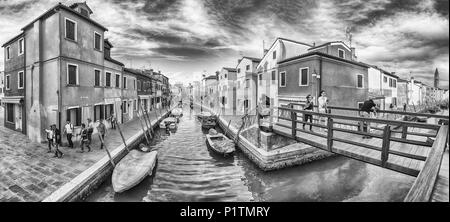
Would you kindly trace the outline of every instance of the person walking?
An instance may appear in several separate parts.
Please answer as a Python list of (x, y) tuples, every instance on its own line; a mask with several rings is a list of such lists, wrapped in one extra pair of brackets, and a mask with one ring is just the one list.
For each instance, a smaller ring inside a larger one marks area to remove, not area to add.
[[(309, 111), (313, 111), (314, 104), (313, 103), (311, 94), (306, 97), (307, 99), (306, 103), (303, 109), (304, 110)], [(303, 121), (304, 121), (303, 125), (303, 129), (305, 129), (305, 125), (308, 121), (308, 119), (311, 124), (313, 121), (313, 116), (310, 114), (304, 114), (303, 117)], [(312, 131), (312, 126), (310, 123), (310, 131)]]
[(67, 120), (66, 123), (66, 125), (64, 127), (64, 133), (66, 136), (70, 148), (74, 148), (73, 145), (72, 137), (74, 130), (73, 124), (69, 121), (71, 120)]
[[(369, 99), (365, 101), (360, 109), (360, 116), (364, 118), (374, 118), (378, 109), (372, 98), (369, 98)], [(371, 123), (367, 121), (362, 121), (360, 124), (364, 132), (371, 133)], [(373, 138), (370, 136), (364, 135), (363, 138), (364, 139)]]
[(59, 146), (61, 142), (61, 135), (60, 131), (56, 126), (56, 124), (54, 124), (52, 128), (53, 128), (54, 136), (55, 148), (56, 148), (55, 152), (55, 156), (53, 157), (61, 158), (64, 154), (59, 150)]
[(81, 129), (79, 134), (77, 135), (81, 135), (81, 143), (80, 148), (81, 146), (81, 151), (83, 154), (84, 150), (84, 146), (86, 145), (88, 149), (88, 152), (92, 151), (91, 150), (88, 138), (88, 135), (86, 126), (83, 122), (81, 125)]
[(98, 125), (97, 128), (99, 135), (100, 133), (101, 139), (102, 137), (100, 149), (103, 149), (104, 144), (103, 144), (102, 140), (103, 142), (105, 137), (106, 132), (106, 128), (103, 122), (103, 120), (100, 120)]
[(116, 120), (116, 119), (114, 114), (112, 114), (111, 117), (111, 127), (112, 129), (116, 129), (116, 123), (117, 125)]
[[(323, 89), (320, 93), (320, 97), (318, 99), (318, 112), (321, 113), (325, 114), (328, 113), (328, 98), (326, 97), (326, 93)], [(319, 116), (319, 121), (320, 125), (323, 121), (325, 126), (326, 124), (327, 126), (327, 118), (322, 116)], [(320, 128), (320, 131), (324, 130), (322, 129), (324, 128)]]
[(94, 124), (92, 120), (89, 117), (87, 120), (88, 123), (87, 128), (87, 137), (89, 141), (89, 144), (91, 144), (92, 140), (92, 136), (94, 128)]
[(48, 142), (48, 149), (47, 153), (51, 153), (52, 152), (52, 148), (50, 147), (54, 146), (54, 133), (52, 125), (50, 125), (49, 129), (44, 129), (44, 130), (46, 133), (47, 138)]

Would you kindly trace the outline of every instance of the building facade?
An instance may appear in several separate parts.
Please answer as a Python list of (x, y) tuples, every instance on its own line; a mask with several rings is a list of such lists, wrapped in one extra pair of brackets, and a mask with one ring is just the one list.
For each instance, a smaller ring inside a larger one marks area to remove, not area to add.
[(383, 111), (384, 110), (397, 107), (398, 103), (397, 83), (399, 78), (397, 75), (388, 72), (382, 69), (375, 66), (369, 66), (368, 73), (368, 83), (369, 97), (379, 101), (380, 107)]
[(222, 68), (218, 76), (218, 85), (219, 103), (221, 108), (227, 112), (232, 112), (233, 114), (236, 109), (236, 88), (235, 83), (237, 79), (236, 71), (237, 70), (233, 68), (229, 68), (223, 67), (225, 68)]
[(258, 77), (257, 72), (257, 67), (261, 59), (249, 57), (243, 57), (239, 59), (236, 68), (237, 75), (236, 80), (236, 84), (237, 92), (236, 97), (237, 101), (236, 102), (236, 106), (237, 114), (241, 115), (255, 109), (257, 105), (257, 91), (258, 87), (257, 80)]

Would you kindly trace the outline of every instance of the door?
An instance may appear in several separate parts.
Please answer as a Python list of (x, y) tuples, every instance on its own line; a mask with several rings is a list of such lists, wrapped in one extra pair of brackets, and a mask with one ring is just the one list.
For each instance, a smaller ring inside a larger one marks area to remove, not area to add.
[(19, 131), (23, 130), (22, 129), (22, 106), (19, 104), (15, 104), (15, 106), (16, 106), (14, 110), (15, 110), (15, 129)]
[(90, 113), (90, 107), (86, 106), (85, 106), (83, 107), (82, 108), (82, 117), (81, 122), (87, 124), (87, 119), (90, 118), (92, 119)]

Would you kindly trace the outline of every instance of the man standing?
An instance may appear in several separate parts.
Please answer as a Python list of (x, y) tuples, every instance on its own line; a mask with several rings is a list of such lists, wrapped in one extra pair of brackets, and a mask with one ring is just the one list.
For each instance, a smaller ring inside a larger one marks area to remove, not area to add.
[[(368, 98), (370, 99), (365, 101), (360, 109), (360, 116), (364, 118), (374, 118), (377, 110), (378, 110), (377, 106), (376, 105), (373, 100), (374, 99)], [(362, 121), (360, 126), (361, 126), (364, 132), (371, 133), (370, 125), (371, 123), (366, 121)], [(370, 138), (372, 137), (370, 136), (363, 136), (363, 139)]]
[(111, 127), (112, 129), (116, 129), (116, 119), (114, 114), (112, 114), (111, 117)]
[(84, 146), (86, 145), (88, 148), (88, 152), (92, 151), (91, 150), (89, 143), (88, 136), (86, 135), (88, 135), (86, 127), (84, 123), (81, 124), (81, 129), (79, 134), (77, 135), (81, 135), (81, 143), (80, 148), (81, 146), (81, 152), (84, 152)]
[[(303, 110), (308, 111), (313, 111), (314, 103), (313, 105), (312, 97), (313, 96), (309, 95), (307, 96), (307, 100)], [(310, 114), (304, 114), (304, 116), (303, 121), (304, 121), (303, 125), (303, 129), (305, 129), (305, 125), (309, 118), (309, 122), (312, 123), (313, 121), (313, 116)], [(312, 132), (312, 126), (310, 123), (310, 129)]]
[(87, 130), (87, 135), (88, 143), (91, 144), (92, 140), (92, 136), (94, 128), (94, 124), (92, 120), (89, 118), (86, 120), (88, 121)]
[[(326, 93), (323, 89), (320, 93), (320, 97), (318, 99), (318, 112), (321, 113), (325, 114), (328, 113), (328, 98), (326, 97)], [(322, 116), (319, 116), (319, 123), (322, 124), (322, 121), (326, 127), (327, 123), (327, 118)], [(320, 131), (323, 131), (322, 127), (321, 129), (320, 127)], [(326, 128), (325, 131), (326, 132), (327, 132)]]
[(101, 149), (103, 149), (104, 144), (103, 144), (102, 140), (103, 142), (105, 137), (106, 132), (106, 128), (103, 122), (103, 120), (100, 120), (98, 125), (97, 128), (98, 132), (100, 135), (102, 139), (101, 144), (100, 150)]
[(54, 134), (53, 127), (51, 124), (49, 129), (44, 129), (46, 133), (48, 142), (48, 149), (47, 153), (51, 153), (52, 151), (51, 147), (54, 146)]
[(60, 131), (56, 126), (56, 124), (55, 123), (52, 127), (54, 134), (54, 140), (56, 149), (55, 152), (55, 156), (53, 157), (61, 158), (64, 154), (59, 150), (59, 146), (61, 142), (61, 136)]
[(64, 132), (66, 135), (67, 140), (69, 144), (69, 147), (72, 148), (73, 148), (73, 144), (72, 140), (73, 130), (74, 130), (73, 123), (72, 125), (69, 119), (68, 121), (67, 119), (66, 124), (64, 127)]

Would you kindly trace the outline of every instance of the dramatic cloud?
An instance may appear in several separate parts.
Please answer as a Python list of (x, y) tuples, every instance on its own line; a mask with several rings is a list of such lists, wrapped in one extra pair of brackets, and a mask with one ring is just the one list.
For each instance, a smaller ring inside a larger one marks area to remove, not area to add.
[[(263, 42), (266, 48), (278, 37), (284, 37), (311, 44), (319, 44), (329, 41), (347, 41), (345, 30), (350, 30), (352, 34), (352, 46), (356, 47), (358, 60), (380, 66), (407, 79), (411, 75), (431, 85), (435, 68), (439, 69), (444, 87), (448, 88), (449, 42), (449, 11), (448, 0), (338, 0), (334, 1), (324, 0), (182, 0), (87, 0), (94, 13), (92, 18), (110, 29), (106, 36), (114, 45), (112, 53), (115, 58), (134, 68), (149, 67), (160, 70), (168, 75), (174, 82), (184, 82), (198, 80), (203, 73), (211, 74), (225, 66), (234, 67), (238, 58), (243, 55), (258, 57), (262, 56)], [(12, 1), (0, 0), (0, 41), (4, 42), (19, 33), (22, 27), (59, 2), (54, 0), (20, 0)], [(4, 60), (2, 52), (0, 56), (0, 70)], [(71, 3), (62, 1), (65, 5)]]

